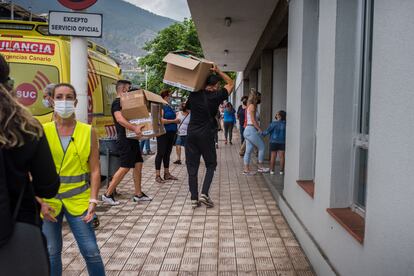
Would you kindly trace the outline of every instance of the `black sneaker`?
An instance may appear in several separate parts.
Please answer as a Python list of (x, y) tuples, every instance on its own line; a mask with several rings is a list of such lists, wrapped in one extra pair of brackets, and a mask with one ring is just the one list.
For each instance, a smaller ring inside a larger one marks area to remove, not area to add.
[(201, 203), (205, 204), (207, 208), (211, 208), (214, 207), (214, 203), (207, 195), (203, 194), (201, 194), (199, 200)]
[(153, 199), (151, 198), (144, 193), (142, 191), (142, 195), (141, 196), (135, 195), (134, 194), (133, 200), (134, 202), (145, 201), (150, 201)]
[(176, 160), (176, 161), (172, 163), (174, 164), (181, 165), (182, 164), (181, 160)]

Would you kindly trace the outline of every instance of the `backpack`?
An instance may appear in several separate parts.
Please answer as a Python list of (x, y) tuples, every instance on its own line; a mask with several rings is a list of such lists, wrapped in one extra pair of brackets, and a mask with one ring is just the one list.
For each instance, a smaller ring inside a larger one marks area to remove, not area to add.
[(0, 149), (0, 220), (2, 225), (0, 228), (0, 247), (2, 247), (9, 239), (13, 231), (14, 224), (12, 215), (8, 188), (7, 185), (6, 172), (5, 165), (5, 161), (3, 149)]

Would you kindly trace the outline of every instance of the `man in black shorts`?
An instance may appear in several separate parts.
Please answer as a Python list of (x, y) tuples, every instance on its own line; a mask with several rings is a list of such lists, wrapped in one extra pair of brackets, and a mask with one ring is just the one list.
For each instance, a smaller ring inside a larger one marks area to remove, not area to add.
[(130, 169), (133, 169), (133, 176), (135, 188), (135, 192), (132, 200), (136, 202), (141, 201), (149, 201), (152, 199), (144, 194), (141, 189), (141, 180), (143, 163), (143, 159), (141, 154), (139, 140), (127, 138), (125, 128), (135, 132), (138, 138), (142, 137), (141, 128), (143, 128), (131, 124), (122, 116), (121, 109), (120, 98), (123, 93), (127, 93), (131, 85), (131, 82), (126, 80), (119, 80), (116, 85), (117, 97), (112, 104), (111, 111), (117, 132), (117, 145), (120, 156), (120, 167), (113, 177), (104, 195), (102, 195), (102, 200), (111, 205), (117, 205), (121, 203), (115, 199), (113, 193), (116, 188)]
[[(214, 65), (211, 70), (216, 73), (209, 76), (207, 80), (205, 89), (191, 93), (187, 102), (188, 109), (191, 109), (191, 117), (188, 129), (186, 145), (185, 151), (186, 155), (186, 162), (189, 179), (189, 186), (191, 194), (191, 203), (193, 208), (200, 206), (200, 201), (208, 207), (213, 207), (214, 203), (209, 196), (209, 191), (217, 164), (217, 158), (214, 137), (218, 127), (215, 117), (217, 113), (219, 105), (231, 94), (234, 88), (234, 82), (229, 76), (222, 72)], [(200, 197), (198, 195), (198, 173), (201, 155), (203, 157), (206, 167), (206, 172)], [(225, 81), (226, 85), (220, 89), (220, 82), (221, 78)]]

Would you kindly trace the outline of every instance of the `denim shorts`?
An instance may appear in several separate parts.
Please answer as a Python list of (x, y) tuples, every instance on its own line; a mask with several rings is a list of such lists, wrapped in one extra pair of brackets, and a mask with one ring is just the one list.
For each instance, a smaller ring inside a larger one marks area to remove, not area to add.
[(177, 136), (176, 142), (175, 145), (183, 146), (184, 147), (186, 143), (186, 140), (187, 136)]

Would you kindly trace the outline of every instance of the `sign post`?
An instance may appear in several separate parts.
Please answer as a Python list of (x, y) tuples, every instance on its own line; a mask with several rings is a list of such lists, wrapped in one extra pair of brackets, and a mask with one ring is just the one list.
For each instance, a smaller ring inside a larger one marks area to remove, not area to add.
[[(70, 68), (71, 84), (76, 88), (78, 102), (76, 110), (76, 116), (79, 121), (88, 123), (88, 92), (87, 94), (88, 81), (87, 77), (88, 73), (88, 49), (86, 37), (72, 36), (71, 41)], [(66, 7), (75, 11), (81, 11), (93, 5), (98, 0), (59, 0), (57, 1)], [(51, 25), (49, 21), (49, 31), (57, 35), (56, 30), (51, 30)]]
[(88, 66), (87, 68), (88, 60), (88, 54), (87, 39), (83, 37), (71, 37), (70, 72), (71, 79), (71, 83), (77, 91), (77, 97), (78, 103), (76, 109), (76, 118), (82, 122), (88, 123), (88, 92), (87, 94), (88, 82), (87, 76), (88, 74)]

